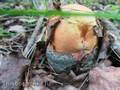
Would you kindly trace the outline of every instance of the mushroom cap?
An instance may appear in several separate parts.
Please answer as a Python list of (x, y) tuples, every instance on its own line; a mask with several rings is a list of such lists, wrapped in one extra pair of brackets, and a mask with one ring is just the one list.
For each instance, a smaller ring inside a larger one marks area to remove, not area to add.
[[(55, 51), (57, 52), (68, 53), (75, 53), (80, 51), (83, 50), (87, 53), (90, 53), (96, 45), (97, 43), (97, 36), (94, 34), (93, 27), (98, 24), (96, 24), (96, 18), (93, 16), (69, 16), (71, 17), (66, 17), (60, 20), (61, 21), (55, 30), (54, 36), (52, 37), (54, 38), (52, 42), (52, 43), (49, 44), (49, 48), (51, 48)], [(92, 12), (92, 10), (82, 5), (76, 4), (69, 4), (71, 5), (66, 5), (61, 7), (62, 11), (79, 12)], [(49, 19), (48, 23), (50, 23), (56, 19), (56, 17), (53, 17)]]

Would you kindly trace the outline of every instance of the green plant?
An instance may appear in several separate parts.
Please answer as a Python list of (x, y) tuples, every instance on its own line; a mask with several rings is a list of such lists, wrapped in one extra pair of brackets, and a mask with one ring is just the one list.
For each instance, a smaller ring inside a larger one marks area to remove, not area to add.
[(104, 18), (113, 19), (120, 20), (120, 13), (115, 13), (105, 12), (101, 12), (87, 13), (79, 13), (67, 12), (63, 11), (49, 10), (32, 10), (34, 9), (26, 10), (11, 10), (13, 9), (10, 10), (0, 9), (0, 15), (4, 15), (15, 16), (59, 16), (63, 17), (72, 16), (95, 16), (99, 18)]

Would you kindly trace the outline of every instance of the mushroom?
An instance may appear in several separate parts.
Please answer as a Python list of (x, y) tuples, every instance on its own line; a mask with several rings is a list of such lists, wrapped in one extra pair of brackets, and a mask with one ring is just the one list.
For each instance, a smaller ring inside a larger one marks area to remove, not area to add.
[[(62, 53), (76, 53), (82, 51), (80, 50), (84, 50), (84, 51), (86, 54), (91, 52), (93, 50), (97, 43), (97, 37), (94, 32), (93, 27), (97, 25), (96, 20), (97, 19), (93, 16), (71, 16), (67, 17), (60, 19), (60, 23), (59, 24), (55, 30), (52, 43), (49, 44), (49, 48), (50, 48), (54, 51)], [(93, 12), (92, 10), (82, 5), (76, 4), (71, 4), (63, 6), (61, 8), (62, 11), (79, 12), (83, 13), (85, 12), (89, 13)], [(51, 17), (48, 22), (48, 24), (55, 20), (57, 18), (55, 17)]]

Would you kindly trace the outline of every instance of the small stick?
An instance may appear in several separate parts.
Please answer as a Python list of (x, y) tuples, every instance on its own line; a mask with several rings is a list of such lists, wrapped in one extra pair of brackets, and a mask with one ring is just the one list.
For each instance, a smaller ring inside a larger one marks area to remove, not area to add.
[(88, 73), (85, 73), (81, 74), (73, 78), (74, 81), (83, 79)]
[(42, 17), (43, 18), (39, 18), (34, 31), (31, 36), (31, 37), (28, 42), (25, 49), (24, 50), (23, 54), (26, 58), (27, 57), (29, 53), (27, 53), (32, 51), (29, 51), (34, 45), (36, 41), (37, 37), (38, 34), (40, 29), (44, 27), (44, 23), (43, 22), (44, 18)]
[(74, 70), (71, 70), (69, 75), (73, 78), (77, 77), (76, 76), (76, 74), (72, 71)]
[(85, 79), (78, 89), (79, 90), (81, 90), (84, 85), (89, 79), (88, 74), (87, 74)]

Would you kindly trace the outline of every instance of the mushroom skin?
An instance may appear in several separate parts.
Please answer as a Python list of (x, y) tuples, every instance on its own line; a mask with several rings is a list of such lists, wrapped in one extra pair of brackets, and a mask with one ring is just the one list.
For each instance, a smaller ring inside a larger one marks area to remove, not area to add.
[[(48, 28), (50, 25), (50, 24), (54, 23), (55, 20), (59, 19), (60, 21), (60, 22), (56, 28), (55, 27), (55, 32), (54, 32), (52, 40), (49, 44), (47, 48), (46, 57), (47, 55), (48, 62), (57, 73), (64, 72), (64, 71), (66, 72), (70, 70), (72, 66), (76, 64), (78, 60), (79, 61), (82, 60), (83, 57), (87, 55), (88, 55), (87, 59), (84, 61), (88, 61), (86, 62), (89, 63), (89, 60), (93, 60), (94, 56), (95, 56), (94, 51), (97, 51), (93, 49), (96, 48), (97, 44), (97, 37), (94, 32), (93, 27), (97, 25), (96, 20), (96, 18), (92, 16), (71, 16), (62, 18), (58, 16), (53, 16), (55, 17), (50, 17), (48, 21), (47, 26)], [(92, 10), (84, 6), (77, 4), (69, 4), (71, 5), (66, 5), (61, 7), (61, 11), (80, 12), (88, 12), (86, 13), (92, 12)], [(47, 35), (49, 36), (49, 31), (47, 31)]]
[[(69, 16), (71, 17), (66, 17), (60, 20), (61, 21), (60, 23), (55, 30), (55, 32), (53, 38), (54, 38), (52, 42), (52, 43), (49, 44), (49, 48), (54, 49), (52, 50), (58, 52), (63, 53), (76, 53), (82, 51), (80, 50), (84, 50), (85, 53), (89, 53), (93, 50), (97, 43), (97, 37), (94, 32), (93, 27), (97, 25), (96, 20), (96, 18), (92, 16)], [(71, 5), (66, 5), (61, 7), (62, 11), (79, 12), (83, 13), (85, 12), (89, 13), (90, 12), (91, 14), (92, 10), (82, 5), (74, 4), (69, 4)], [(48, 23), (50, 23), (56, 19), (56, 17), (53, 17), (49, 19)]]

